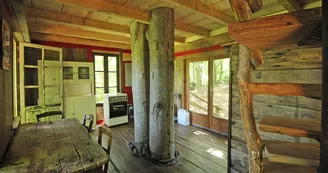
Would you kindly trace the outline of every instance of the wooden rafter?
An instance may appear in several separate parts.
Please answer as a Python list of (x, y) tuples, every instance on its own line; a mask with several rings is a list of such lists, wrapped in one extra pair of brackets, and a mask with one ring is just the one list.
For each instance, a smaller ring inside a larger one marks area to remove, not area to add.
[(61, 13), (52, 12), (48, 10), (39, 9), (35, 8), (27, 8), (27, 15), (29, 18), (33, 18), (46, 20), (64, 23), (77, 25), (82, 26), (92, 27), (92, 28), (108, 30), (127, 34), (130, 35), (130, 30), (129, 26), (127, 26), (116, 24), (106, 22), (102, 22), (97, 20), (89, 19), (75, 16)]
[(226, 24), (230, 23), (235, 22), (235, 19), (231, 16), (222, 11), (219, 10), (211, 5), (208, 5), (198, 0), (164, 0), (164, 1), (169, 3), (180, 7), (184, 7), (203, 14), (221, 23)]
[(298, 0), (278, 0), (278, 1), (286, 10), (290, 12), (297, 11), (301, 10), (301, 6)]
[[(72, 34), (77, 35), (77, 33), (86, 28), (93, 28), (103, 30), (113, 31), (116, 33), (122, 33), (127, 37), (131, 36), (130, 35), (130, 30), (129, 26), (122, 25), (111, 23), (98, 21), (98, 20), (89, 19), (75, 16), (66, 14), (53, 12), (41, 9), (33, 8), (27, 8), (27, 14), (29, 18), (36, 19), (46, 20), (48, 21), (57, 22), (65, 24), (71, 24), (75, 25), (80, 26), (80, 30), (75, 34), (76, 33), (69, 32), (69, 34)], [(102, 40), (107, 40), (106, 34), (102, 34), (95, 33), (95, 35), (99, 35), (100, 37), (95, 37), (91, 39)], [(185, 38), (176, 36), (175, 38), (175, 42), (178, 43), (185, 43)], [(122, 37), (121, 36), (122, 40), (117, 40), (117, 42), (127, 42), (126, 38)], [(51, 31), (45, 32), (47, 31), (40, 32), (42, 31), (36, 31), (34, 26), (33, 32), (49, 33)], [(53, 32), (60, 32), (62, 33), (57, 35), (65, 35), (61, 32), (63, 29), (60, 30), (56, 30)], [(105, 37), (103, 37), (100, 35), (105, 35)], [(84, 32), (88, 33), (88, 30)], [(87, 35), (92, 35), (92, 33), (91, 33)], [(48, 25), (48, 30), (50, 30), (49, 27)], [(32, 25), (34, 24), (30, 24), (28, 25)], [(114, 41), (116, 40), (112, 40), (110, 41)], [(68, 28), (65, 29), (68, 30)]]
[[(110, 13), (129, 18), (144, 23), (149, 23), (149, 14), (146, 12), (137, 9), (131, 8), (114, 3), (108, 1), (102, 0), (85, 1), (75, 0), (56, 0), (56, 2), (66, 4), (64, 5), (82, 6), (98, 11), (103, 12)], [(179, 30), (191, 33), (202, 36), (208, 36), (210, 35), (210, 31), (200, 27), (192, 26), (191, 25), (180, 22), (175, 22), (176, 29)]]
[(23, 38), (24, 42), (30, 42), (30, 39), (28, 27), (26, 17), (25, 8), (25, 4), (24, 0), (11, 0), (12, 5), (14, 10), (14, 12), (16, 16), (20, 30), (21, 33)]
[(96, 40), (79, 38), (73, 37), (56, 35), (48, 34), (37, 33), (31, 32), (30, 35), (32, 40), (50, 41), (55, 42), (59, 42), (77, 44), (88, 45), (93, 46), (106, 47), (119, 48), (126, 49), (130, 49), (130, 44), (118, 43), (113, 42)]
[(130, 43), (130, 39), (129, 37), (125, 37), (114, 35), (96, 32), (88, 31), (67, 27), (50, 25), (34, 24), (29, 23), (29, 27), (31, 32), (35, 32), (40, 33), (58, 35), (67, 36), (81, 38), (98, 40), (116, 42), (129, 44)]

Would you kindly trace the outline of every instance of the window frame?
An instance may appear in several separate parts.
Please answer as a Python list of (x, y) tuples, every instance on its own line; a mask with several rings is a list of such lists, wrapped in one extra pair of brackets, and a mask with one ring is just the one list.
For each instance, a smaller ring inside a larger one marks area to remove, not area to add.
[[(94, 69), (94, 76), (95, 76), (94, 80), (95, 86), (94, 84), (95, 96), (96, 94), (96, 89), (98, 88), (102, 88), (104, 89), (104, 93), (108, 93), (110, 88), (114, 88), (116, 87), (118, 94), (120, 91), (120, 70), (120, 58), (119, 54), (103, 53), (93, 52), (93, 57)], [(109, 71), (108, 68), (108, 57), (116, 57), (116, 78), (117, 86), (109, 86), (109, 80), (108, 82), (109, 73), (114, 71)], [(95, 56), (103, 56), (104, 60), (104, 64), (103, 71), (97, 71), (95, 68)], [(104, 87), (96, 87), (96, 73), (103, 72), (104, 74)], [(97, 106), (101, 106), (103, 105), (103, 101), (102, 103), (96, 103)]]

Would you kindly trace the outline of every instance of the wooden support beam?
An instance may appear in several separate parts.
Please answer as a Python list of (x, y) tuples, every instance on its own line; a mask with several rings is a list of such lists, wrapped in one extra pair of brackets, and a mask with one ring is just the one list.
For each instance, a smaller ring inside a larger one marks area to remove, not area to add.
[(254, 13), (261, 10), (263, 8), (263, 4), (262, 0), (247, 0), (249, 6), (252, 11), (252, 13)]
[(147, 38), (149, 43), (150, 63), (150, 99), (149, 110), (150, 108), (149, 120), (150, 124), (149, 129), (149, 149), (152, 159), (164, 165), (170, 165), (176, 163), (175, 140), (174, 131), (173, 108), (174, 104), (173, 102), (174, 94), (173, 95), (174, 86), (174, 12), (173, 8), (161, 7), (151, 10), (150, 15), (151, 15), (149, 28), (147, 32)]
[(123, 33), (130, 35), (130, 30), (129, 26), (127, 26), (116, 24), (105, 22), (103, 22), (91, 19), (84, 18), (66, 14), (53, 12), (52, 11), (35, 8), (31, 8), (27, 7), (26, 9), (27, 11), (27, 15), (29, 18), (33, 18), (46, 20), (58, 22), (63, 23), (76, 25), (89, 27), (106, 30), (118, 32)]
[(260, 49), (276, 47), (284, 47), (292, 45), (296, 45), (301, 39), (307, 35), (317, 27), (316, 23), (317, 24), (321, 22), (321, 8), (316, 8), (314, 9), (306, 10), (273, 16), (255, 19), (245, 22), (241, 22), (229, 24), (228, 33), (231, 38), (236, 41), (246, 46), (251, 49)]
[(253, 104), (252, 95), (250, 91), (249, 84), (249, 75), (251, 64), (250, 60), (251, 58), (251, 53), (244, 45), (239, 45), (239, 52), (238, 71), (237, 75), (240, 100), (240, 109), (244, 132), (247, 141), (249, 160), (249, 172), (254, 173), (263, 173), (263, 167), (262, 146), (263, 146), (261, 137), (258, 133), (253, 112)]
[(183, 52), (187, 51), (201, 48), (205, 48), (219, 45), (224, 46), (229, 45), (233, 43), (233, 40), (226, 34), (221, 34), (223, 35), (212, 36), (214, 37), (209, 37), (192, 42), (181, 44), (175, 46), (175, 52)]
[(286, 10), (290, 12), (297, 11), (301, 10), (301, 6), (299, 1), (297, 0), (278, 0), (278, 1)]
[(259, 67), (263, 62), (263, 58), (264, 60), (262, 53), (259, 49), (257, 49), (251, 52), (251, 57), (252, 55), (251, 61), (253, 68), (253, 69), (257, 69), (257, 67)]
[(320, 158), (320, 163), (318, 171), (322, 173), (328, 172), (328, 122), (328, 91), (327, 93), (328, 87), (328, 1), (324, 0), (322, 2), (322, 9), (323, 7), (322, 14), (322, 29), (323, 45), (322, 50), (323, 54), (322, 71), (322, 105), (321, 126), (321, 133)]
[(235, 19), (231, 16), (224, 12), (219, 10), (212, 5), (208, 5), (204, 3), (199, 0), (164, 0), (164, 1), (176, 6), (179, 7), (187, 8), (194, 11), (198, 12), (207, 16), (219, 22), (219, 23), (226, 24), (235, 22)]
[(50, 25), (34, 24), (30, 23), (29, 25), (31, 32), (32, 32), (57, 35), (73, 37), (98, 40), (115, 42), (122, 43), (130, 44), (130, 39), (129, 37), (125, 37), (108, 34), (95, 32), (72, 28), (59, 26)]
[[(114, 14), (132, 19), (140, 22), (149, 24), (149, 14), (146, 12), (137, 9), (131, 8), (114, 3), (109, 1), (101, 0), (86, 1), (76, 0), (56, 0), (56, 2), (62, 3), (66, 5), (81, 6), (82, 6), (98, 11)], [(175, 22), (175, 29), (191, 33), (202, 36), (206, 36), (206, 37), (210, 35), (210, 31), (207, 30), (203, 28), (194, 26), (180, 22)]]
[(307, 97), (320, 99), (321, 97), (321, 85), (311, 84), (249, 84), (250, 92), (253, 94), (267, 94), (271, 95), (290, 96), (303, 96)]
[(36, 33), (32, 32), (30, 35), (33, 40), (49, 41), (58, 42), (69, 43), (76, 44), (87, 45), (103, 47), (119, 48), (126, 49), (130, 49), (130, 44), (118, 43), (106, 41), (101, 41), (97, 40), (87, 39), (73, 37), (56, 35), (46, 34)]
[(30, 42), (30, 38), (29, 33), (27, 22), (25, 10), (25, 1), (23, 0), (11, 0), (12, 5), (16, 16), (18, 21), (18, 23), (24, 42)]
[(135, 114), (134, 115), (134, 142), (130, 143), (130, 145), (133, 145), (136, 149), (130, 148), (135, 155), (142, 156), (147, 151), (143, 147), (149, 144), (149, 78), (149, 49), (148, 42), (146, 37), (146, 33), (148, 29), (148, 25), (146, 24), (135, 21), (133, 21), (130, 28), (131, 34), (132, 63), (132, 83), (134, 110)]

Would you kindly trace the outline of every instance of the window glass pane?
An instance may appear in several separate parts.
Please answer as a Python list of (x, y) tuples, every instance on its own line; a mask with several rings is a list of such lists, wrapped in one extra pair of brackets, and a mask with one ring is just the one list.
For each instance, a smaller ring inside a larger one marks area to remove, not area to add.
[(104, 72), (95, 72), (95, 83), (96, 87), (104, 87)]
[(89, 67), (78, 67), (78, 79), (90, 79), (89, 73), (91, 73), (89, 71)]
[(104, 88), (96, 88), (96, 102), (99, 103), (103, 103), (104, 95)]
[(63, 78), (66, 79), (73, 79), (73, 67), (63, 67)]
[(104, 71), (104, 57), (99, 55), (95, 55), (95, 71)]
[(110, 87), (109, 90), (109, 94), (113, 94), (117, 93), (117, 87)]
[(213, 116), (221, 118), (228, 119), (229, 101), (229, 78), (230, 80), (229, 73), (230, 62), (229, 58), (225, 58), (227, 59), (215, 59), (213, 62)]
[(190, 93), (189, 98), (189, 107), (190, 111), (206, 115), (208, 115), (208, 61), (200, 61), (198, 62), (191, 62), (189, 65), (189, 89)]
[(109, 87), (117, 86), (117, 73), (113, 72), (109, 72), (108, 75), (108, 83)]
[(108, 57), (108, 71), (117, 71), (117, 58), (115, 57)]

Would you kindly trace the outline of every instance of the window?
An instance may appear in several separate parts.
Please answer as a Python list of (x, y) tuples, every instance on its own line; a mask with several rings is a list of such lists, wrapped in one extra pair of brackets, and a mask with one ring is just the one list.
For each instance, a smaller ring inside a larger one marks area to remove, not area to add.
[(118, 92), (119, 80), (118, 76), (119, 74), (119, 62), (118, 55), (105, 54), (101, 54), (97, 53), (98, 54), (94, 54), (95, 74), (95, 84), (96, 102), (99, 103), (103, 103), (103, 95), (106, 93), (114, 94)]

